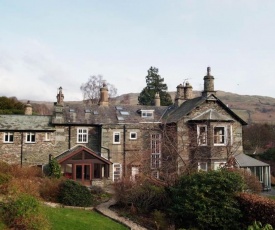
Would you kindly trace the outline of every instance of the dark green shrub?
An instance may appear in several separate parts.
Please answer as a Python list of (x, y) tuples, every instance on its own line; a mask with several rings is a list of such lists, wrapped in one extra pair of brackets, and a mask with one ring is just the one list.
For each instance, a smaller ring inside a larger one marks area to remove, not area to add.
[(56, 159), (52, 159), (49, 163), (48, 168), (49, 172), (49, 176), (55, 178), (60, 178), (61, 176), (61, 167), (57, 161)]
[(38, 230), (42, 230), (51, 229), (48, 221), (41, 211), (39, 201), (35, 198), (27, 194), (21, 194), (21, 195), (8, 201), (8, 202), (3, 204), (1, 216), (5, 224), (11, 228), (15, 229)]
[(244, 187), (244, 183), (242, 177), (237, 173), (226, 170), (219, 170), (217, 171), (201, 172), (183, 176), (179, 180), (174, 186), (167, 189), (168, 194), (170, 198), (168, 212), (175, 222), (177, 228), (187, 228), (210, 229), (239, 229), (241, 213), (237, 201), (234, 196), (236, 192), (241, 191)]
[(77, 182), (71, 180), (67, 180), (60, 184), (60, 192), (58, 198), (59, 202), (62, 204), (70, 206), (80, 206), (84, 207), (91, 206), (93, 202), (92, 195), (88, 188), (87, 187), (82, 185)]
[(273, 228), (270, 224), (266, 224), (264, 227), (261, 223), (261, 222), (258, 221), (254, 221), (252, 225), (248, 226), (248, 229), (246, 230), (273, 230)]

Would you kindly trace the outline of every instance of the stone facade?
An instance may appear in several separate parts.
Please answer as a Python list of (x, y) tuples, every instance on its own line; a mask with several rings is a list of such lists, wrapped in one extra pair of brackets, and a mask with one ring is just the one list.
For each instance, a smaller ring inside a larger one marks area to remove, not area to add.
[[(179, 173), (187, 167), (191, 167), (196, 170), (203, 166), (208, 169), (215, 169), (218, 165), (226, 162), (231, 157), (242, 152), (242, 126), (247, 124), (215, 96), (214, 85), (214, 78), (210, 73), (210, 67), (204, 79), (204, 90), (201, 97), (194, 98), (192, 94), (192, 86), (187, 82), (178, 86), (174, 106), (160, 106), (158, 95), (156, 97), (156, 106), (130, 105), (111, 105), (108, 100), (108, 90), (105, 84), (101, 90), (100, 101), (98, 105), (76, 104), (64, 102), (64, 95), (60, 86), (52, 116), (16, 115), (0, 115), (0, 159), (12, 163), (27, 165), (44, 165), (48, 163), (50, 156), (59, 159), (61, 163), (63, 158), (70, 157), (70, 162), (75, 162), (69, 172), (74, 172), (77, 179), (79, 169), (84, 171), (91, 180), (101, 169), (90, 169), (86, 172), (88, 167), (85, 162), (85, 157), (78, 161), (77, 156), (78, 152), (69, 152), (77, 146), (84, 146), (92, 151), (87, 156), (92, 163), (89, 167), (102, 167), (94, 165), (99, 163), (103, 167), (106, 163), (110, 171), (105, 181), (112, 181), (126, 175), (133, 178), (140, 172), (153, 172), (155, 177), (159, 177), (161, 170), (165, 167), (166, 174)], [(26, 136), (29, 133), (35, 133), (35, 140), (29, 143)], [(94, 184), (103, 183), (98, 178), (93, 180)], [(9, 132), (13, 137), (7, 137)]]

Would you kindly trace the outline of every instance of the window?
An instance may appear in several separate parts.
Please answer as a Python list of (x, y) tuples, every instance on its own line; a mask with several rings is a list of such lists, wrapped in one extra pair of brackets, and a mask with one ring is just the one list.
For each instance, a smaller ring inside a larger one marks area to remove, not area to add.
[(114, 132), (113, 135), (113, 143), (116, 144), (120, 144), (120, 132)]
[(77, 131), (77, 142), (80, 143), (88, 143), (88, 129), (86, 128), (78, 128)]
[(46, 132), (45, 135), (45, 139), (43, 140), (47, 141), (50, 141), (51, 139), (51, 133), (50, 132)]
[(205, 162), (199, 162), (198, 165), (198, 171), (207, 171), (207, 163)]
[(214, 127), (214, 145), (225, 145), (226, 143), (226, 131), (225, 127)]
[(13, 143), (14, 139), (14, 133), (12, 132), (5, 132), (4, 135), (4, 142), (7, 143)]
[(207, 145), (207, 126), (205, 125), (200, 125), (198, 126), (197, 127), (198, 143), (198, 145), (203, 146), (203, 145)]
[(130, 139), (133, 140), (137, 139), (137, 133), (135, 132), (130, 132)]
[(146, 118), (153, 118), (153, 114), (154, 110), (141, 110), (141, 117)]
[(26, 143), (35, 143), (35, 133), (31, 132), (27, 133), (26, 134)]
[(151, 167), (152, 169), (159, 168), (161, 164), (161, 135), (159, 134), (152, 134), (151, 137), (151, 152), (152, 150), (151, 157)]
[(121, 178), (122, 173), (122, 169), (121, 164), (117, 163), (114, 163), (113, 166), (113, 180), (115, 181), (119, 181)]

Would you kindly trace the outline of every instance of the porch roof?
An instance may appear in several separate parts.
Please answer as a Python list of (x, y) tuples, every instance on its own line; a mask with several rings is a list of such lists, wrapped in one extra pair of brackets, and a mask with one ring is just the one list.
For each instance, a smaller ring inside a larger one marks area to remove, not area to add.
[(265, 166), (269, 166), (269, 164), (263, 162), (253, 158), (245, 154), (242, 153), (237, 155), (236, 154), (235, 159), (237, 163), (240, 167), (248, 167)]
[(60, 163), (61, 163), (66, 160), (70, 158), (84, 150), (86, 152), (90, 154), (94, 157), (107, 164), (113, 164), (110, 161), (102, 157), (97, 154), (92, 150), (85, 146), (81, 145), (77, 145), (70, 149), (69, 149), (66, 151), (55, 157), (56, 160)]

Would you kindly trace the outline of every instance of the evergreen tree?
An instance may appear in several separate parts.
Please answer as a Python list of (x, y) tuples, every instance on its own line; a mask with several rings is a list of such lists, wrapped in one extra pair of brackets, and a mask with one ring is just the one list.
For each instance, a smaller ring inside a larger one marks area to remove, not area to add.
[(146, 82), (147, 86), (142, 90), (138, 98), (139, 104), (146, 105), (153, 105), (154, 103), (155, 94), (158, 92), (160, 97), (161, 105), (163, 106), (167, 106), (172, 104), (172, 100), (170, 94), (166, 92), (167, 88), (167, 86), (164, 82), (164, 78), (160, 78), (162, 77), (158, 74), (158, 69), (154, 67), (150, 67), (148, 71), (148, 75), (146, 77)]

